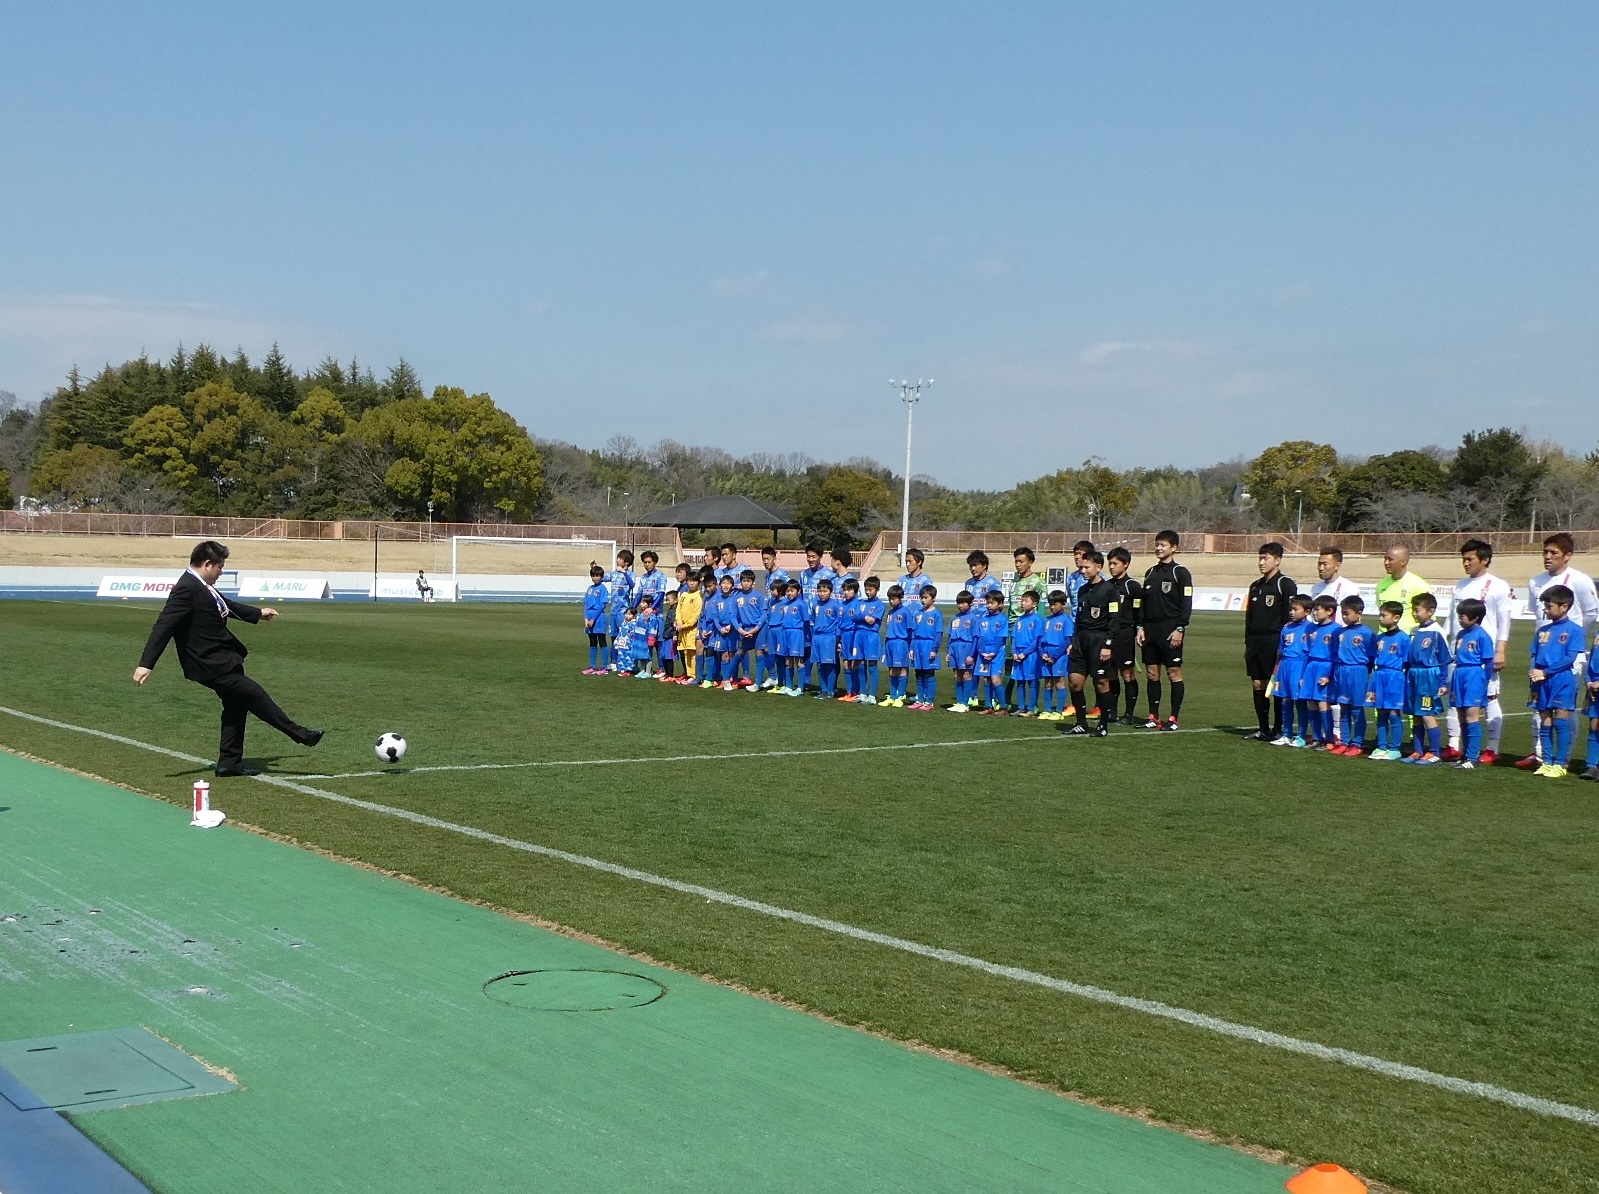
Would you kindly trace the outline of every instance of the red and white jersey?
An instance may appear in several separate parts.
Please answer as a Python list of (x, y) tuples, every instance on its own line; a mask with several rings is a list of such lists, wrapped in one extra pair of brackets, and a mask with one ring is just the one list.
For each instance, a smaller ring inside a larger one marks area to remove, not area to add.
[(1362, 595), (1359, 584), (1340, 575), (1329, 581), (1318, 580), (1311, 588), (1310, 595), (1312, 599), (1324, 595), (1328, 596), (1340, 604), (1346, 597)]
[(1484, 603), (1486, 611), (1481, 625), (1497, 645), (1507, 642), (1511, 631), (1511, 591), (1507, 582), (1488, 571), (1476, 577), (1464, 577), (1455, 583), (1448, 624), (1448, 636), (1451, 643), (1456, 641), (1460, 629), (1456, 612), (1460, 602), (1466, 599), (1477, 599)]
[(1549, 587), (1563, 585), (1571, 589), (1575, 601), (1568, 615), (1572, 621), (1582, 625), (1585, 638), (1590, 637), (1599, 621), (1599, 593), (1592, 578), (1575, 568), (1568, 567), (1556, 573), (1542, 572), (1529, 581), (1527, 609), (1541, 627), (1549, 621), (1540, 600), (1542, 593)]

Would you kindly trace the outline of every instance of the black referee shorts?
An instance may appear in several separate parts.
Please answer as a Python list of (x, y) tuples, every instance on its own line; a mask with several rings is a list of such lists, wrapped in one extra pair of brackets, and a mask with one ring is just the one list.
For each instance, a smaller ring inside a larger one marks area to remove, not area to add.
[(1143, 662), (1146, 666), (1158, 666), (1170, 668), (1181, 668), (1182, 662), (1183, 646), (1172, 647), (1169, 642), (1170, 636), (1177, 628), (1176, 622), (1150, 624), (1144, 627), (1145, 640), (1142, 649)]
[(1136, 666), (1137, 653), (1136, 628), (1116, 633), (1111, 639), (1112, 653), (1112, 664), (1119, 669), (1130, 669)]
[(1277, 662), (1279, 635), (1250, 635), (1246, 637), (1244, 656), (1247, 673), (1251, 680), (1265, 681), (1271, 678)]
[(1107, 678), (1113, 665), (1114, 657), (1109, 661), (1101, 659), (1101, 650), (1110, 644), (1110, 635), (1098, 632), (1080, 632), (1074, 637), (1068, 656), (1070, 674), (1091, 676), (1097, 679)]

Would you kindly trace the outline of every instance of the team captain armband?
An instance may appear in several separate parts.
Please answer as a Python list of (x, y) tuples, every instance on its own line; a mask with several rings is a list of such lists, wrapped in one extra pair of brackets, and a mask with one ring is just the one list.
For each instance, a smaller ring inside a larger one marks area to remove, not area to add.
[(1193, 586), (1185, 586), (1183, 589), (1183, 595), (1190, 598), (1193, 594)]

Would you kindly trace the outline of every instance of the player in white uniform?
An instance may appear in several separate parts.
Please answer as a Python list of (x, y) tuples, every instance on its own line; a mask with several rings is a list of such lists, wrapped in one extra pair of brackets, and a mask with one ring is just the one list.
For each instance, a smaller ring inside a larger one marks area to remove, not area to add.
[[(1549, 535), (1543, 542), (1543, 553), (1546, 569), (1529, 581), (1527, 608), (1540, 629), (1548, 620), (1540, 601), (1543, 591), (1554, 585), (1563, 585), (1572, 590), (1575, 600), (1567, 616), (1582, 627), (1585, 642), (1591, 641), (1595, 626), (1599, 624), (1599, 594), (1591, 577), (1570, 565), (1575, 546), (1572, 536), (1564, 532)], [(1530, 770), (1542, 762), (1542, 744), (1540, 736), (1534, 735), (1534, 754), (1518, 762), (1517, 766)], [(1584, 676), (1587, 658), (1580, 655), (1573, 669), (1579, 694), (1584, 690)], [(1572, 741), (1579, 741), (1582, 735), (1576, 734)]]
[[(1493, 671), (1489, 681), (1483, 751), (1479, 761), (1487, 766), (1496, 761), (1502, 735), (1504, 714), (1500, 698), (1500, 674), (1506, 666), (1506, 656), (1511, 627), (1511, 591), (1508, 583), (1488, 570), (1494, 553), (1492, 545), (1480, 539), (1468, 539), (1461, 547), (1462, 566), (1466, 575), (1455, 584), (1447, 631), (1450, 644), (1455, 642), (1460, 628), (1455, 611), (1462, 600), (1474, 598), (1483, 602), (1487, 610), (1480, 626), (1492, 637), (1495, 644)], [(1449, 748), (1447, 757), (1458, 758), (1461, 739), (1461, 728), (1457, 712), (1452, 707), (1447, 714)]]
[[(1325, 594), (1340, 604), (1347, 596), (1360, 596), (1360, 586), (1355, 582), (1341, 576), (1341, 566), (1344, 558), (1341, 548), (1334, 546), (1321, 548), (1317, 562), (1318, 581), (1312, 586), (1310, 593), (1312, 600)], [(1341, 706), (1332, 703), (1329, 707), (1336, 741), (1341, 741)]]

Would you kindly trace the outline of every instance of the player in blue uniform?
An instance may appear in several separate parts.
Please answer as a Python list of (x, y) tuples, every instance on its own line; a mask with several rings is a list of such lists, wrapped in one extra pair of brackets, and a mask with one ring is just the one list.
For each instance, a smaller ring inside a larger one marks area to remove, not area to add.
[(663, 595), (669, 584), (666, 574), (658, 569), (658, 554), (652, 550), (646, 550), (638, 557), (644, 569), (636, 578), (633, 598), (635, 606), (646, 596), (651, 597), (654, 610), (659, 613), (663, 604)]
[(1094, 543), (1085, 539), (1077, 542), (1073, 547), (1074, 566), (1067, 578), (1068, 605), (1075, 610), (1077, 594), (1088, 579), (1083, 569), (1083, 563), (1088, 554), (1097, 550)]
[(634, 557), (630, 550), (624, 549), (616, 553), (616, 568), (604, 577), (610, 596), (607, 631), (613, 638), (609, 671), (618, 671), (618, 664), (615, 637), (619, 632), (625, 611), (634, 607), (636, 603), (634, 595), (635, 579), (632, 569)]
[(907, 672), (911, 664), (911, 623), (912, 611), (904, 605), (904, 591), (897, 583), (888, 588), (887, 607), (883, 621), (884, 629), (884, 662), (889, 672), (888, 696), (881, 702), (884, 707), (903, 708), (907, 686)]
[(724, 573), (716, 582), (716, 592), (706, 601), (706, 612), (710, 625), (707, 654), (709, 658), (706, 679), (700, 687), (720, 687), (731, 691), (733, 636), (736, 611), (732, 576)]
[(753, 669), (757, 654), (759, 636), (765, 623), (766, 610), (764, 594), (755, 587), (755, 572), (746, 568), (740, 575), (739, 588), (735, 596), (735, 651), (733, 684), (752, 692), (756, 691)]
[(877, 705), (878, 673), (883, 649), (882, 628), (888, 605), (879, 595), (881, 582), (877, 576), (869, 576), (864, 583), (864, 594), (853, 608), (856, 630), (855, 642), (859, 667), (861, 671), (859, 704)]
[(983, 614), (986, 610), (986, 594), (993, 589), (1004, 590), (1003, 582), (989, 571), (991, 562), (985, 552), (974, 550), (967, 555), (966, 562), (971, 576), (963, 586), (964, 590), (972, 595), (974, 618)]
[(1363, 753), (1366, 734), (1365, 696), (1370, 686), (1370, 672), (1375, 656), (1376, 633), (1362, 621), (1364, 602), (1359, 595), (1351, 595), (1340, 603), (1341, 628), (1337, 639), (1333, 685), (1334, 695), (1341, 712), (1341, 747), (1334, 747), (1331, 753), (1357, 757)]
[(1074, 632), (1074, 620), (1065, 590), (1055, 589), (1049, 595), (1048, 613), (1043, 619), (1043, 631), (1039, 646), (1039, 669), (1046, 696), (1046, 710), (1039, 715), (1040, 720), (1063, 721), (1069, 708), (1069, 655)]
[(1041, 648), (1045, 622), (1038, 612), (1038, 600), (1035, 592), (1028, 590), (1021, 595), (1021, 612), (1011, 627), (1012, 636), (1010, 647), (1011, 675), (1017, 686), (1018, 697), (1016, 717), (1037, 717)]
[(812, 543), (805, 548), (807, 565), (800, 573), (801, 592), (806, 608), (807, 647), (801, 688), (808, 687), (812, 679), (814, 663), (810, 657), (809, 638), (812, 631), (818, 588), (822, 580), (836, 581), (837, 577), (833, 571), (822, 563), (822, 551), (819, 545)]
[(1533, 702), (1540, 720), (1540, 733), (1545, 763), (1534, 773), (1547, 778), (1565, 778), (1572, 745), (1572, 718), (1577, 707), (1577, 687), (1574, 669), (1577, 659), (1584, 653), (1585, 639), (1583, 628), (1566, 617), (1575, 601), (1573, 591), (1566, 585), (1552, 585), (1540, 594), (1540, 602), (1549, 621), (1534, 632), (1529, 677), (1532, 683)]
[(840, 584), (840, 658), (844, 691), (838, 698), (842, 703), (859, 703), (862, 688), (863, 671), (859, 656), (859, 626), (856, 615), (860, 600), (859, 582), (853, 577), (847, 577)]
[(1401, 713), (1406, 697), (1405, 671), (1409, 655), (1410, 638), (1399, 626), (1406, 612), (1404, 605), (1397, 601), (1387, 601), (1380, 604), (1378, 616), (1380, 630), (1377, 638), (1370, 684), (1363, 704), (1376, 711), (1376, 747), (1367, 758), (1378, 761), (1395, 761), (1402, 757), (1399, 747), (1403, 734)]
[(1407, 690), (1407, 708), (1413, 719), (1413, 752), (1402, 761), (1415, 764), (1436, 765), (1441, 763), (1442, 733), (1438, 719), (1443, 710), (1443, 700), (1448, 688), (1446, 673), (1452, 659), (1445, 631), (1434, 619), (1437, 603), (1431, 592), (1415, 595), (1411, 602), (1412, 613), (1417, 625), (1410, 633), (1411, 643), (1406, 672)]
[(818, 582), (816, 603), (812, 620), (811, 643), (811, 665), (816, 668), (819, 690), (814, 699), (831, 700), (836, 686), (839, 655), (839, 640), (842, 627), (842, 602), (833, 599), (833, 583), (829, 578)]
[(655, 609), (655, 598), (646, 594), (640, 597), (634, 623), (633, 657), (635, 665), (634, 674), (640, 678), (652, 678), (659, 669), (658, 654), (661, 638), (662, 619)]
[(778, 660), (778, 686), (771, 690), (775, 694), (794, 697), (801, 695), (800, 674), (806, 649), (806, 632), (807, 620), (806, 609), (799, 582), (791, 578), (787, 583), (780, 606), (781, 619), (776, 648)]
[(939, 651), (944, 631), (945, 616), (936, 606), (937, 587), (925, 582), (920, 590), (920, 608), (912, 614), (912, 663), (916, 678), (916, 693), (911, 708), (921, 711), (933, 711), (935, 707), (937, 670), (939, 666)]
[(1325, 595), (1311, 599), (1311, 627), (1306, 633), (1306, 656), (1299, 684), (1299, 692), (1304, 703), (1302, 707), (1309, 720), (1310, 728), (1307, 739), (1312, 749), (1325, 750), (1332, 744), (1334, 735), (1331, 720), (1332, 676), (1338, 627), (1336, 622), (1337, 602)]
[(769, 691), (779, 687), (780, 668), (778, 662), (780, 655), (779, 649), (783, 614), (782, 606), (786, 599), (787, 579), (773, 579), (768, 587), (768, 595), (762, 629), (758, 638), (758, 688)]
[(1454, 606), (1455, 617), (1460, 627), (1454, 646), (1454, 666), (1449, 681), (1449, 703), (1461, 721), (1463, 734), (1461, 758), (1451, 764), (1456, 769), (1475, 769), (1479, 764), (1483, 738), (1483, 728), (1489, 682), (1493, 674), (1496, 645), (1493, 636), (1481, 626), (1487, 611), (1486, 603), (1476, 598), (1464, 598)]
[(765, 573), (764, 582), (764, 588), (769, 592), (773, 583), (781, 583), (785, 586), (790, 577), (786, 569), (777, 566), (777, 550), (775, 546), (767, 545), (761, 551), (763, 569)]
[(1303, 708), (1297, 695), (1308, 652), (1310, 624), (1307, 618), (1311, 598), (1297, 595), (1289, 600), (1290, 620), (1284, 624), (1279, 636), (1278, 660), (1273, 675), (1273, 692), (1284, 699), (1285, 720), (1283, 734), (1273, 741), (1273, 745), (1306, 746), (1304, 734), (1308, 728), (1300, 718), (1296, 731), (1296, 717)]
[(1004, 686), (1006, 646), (1010, 628), (1010, 621), (1005, 606), (1005, 594), (1002, 588), (994, 588), (985, 593), (985, 609), (976, 621), (976, 658), (973, 683), (986, 685), (987, 705), (983, 706), (979, 697), (979, 715), (1004, 714)]
[(950, 617), (948, 624), (947, 663), (954, 675), (955, 699), (948, 711), (955, 713), (969, 712), (970, 703), (975, 697), (973, 673), (975, 667), (976, 615), (973, 610), (973, 595), (964, 589), (956, 595), (956, 613)]
[(607, 636), (609, 601), (609, 591), (604, 582), (604, 571), (597, 563), (590, 568), (591, 583), (585, 593), (583, 618), (589, 646), (589, 667), (583, 671), (584, 675), (604, 675), (608, 654)]

